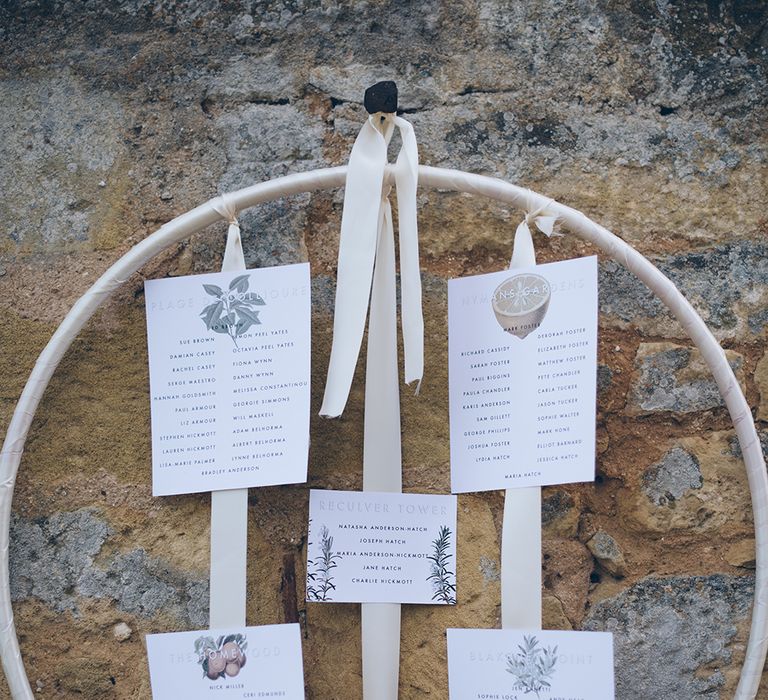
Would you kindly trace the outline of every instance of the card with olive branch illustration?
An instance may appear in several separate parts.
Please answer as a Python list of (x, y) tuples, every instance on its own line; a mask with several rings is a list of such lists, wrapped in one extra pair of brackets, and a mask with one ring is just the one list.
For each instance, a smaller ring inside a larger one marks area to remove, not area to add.
[(514, 700), (556, 700), (564, 698), (576, 700), (614, 700), (613, 641), (611, 633), (540, 630), (492, 630), (448, 629), (448, 647), (449, 697), (453, 700), (474, 697), (496, 697)]
[(306, 601), (311, 602), (381, 602), (456, 605), (456, 497), (451, 495), (437, 496), (429, 495), (311, 490), (307, 550)]
[(291, 700), (303, 700), (304, 694), (301, 637), (298, 623), (231, 629), (207, 630), (147, 635), (146, 639), (152, 692), (154, 698), (183, 698), (190, 700), (226, 697), (279, 697)]
[(301, 264), (233, 272), (226, 272), (146, 281), (145, 286), (149, 362), (154, 496), (302, 482), (307, 478), (310, 384), (310, 288), (309, 265)]

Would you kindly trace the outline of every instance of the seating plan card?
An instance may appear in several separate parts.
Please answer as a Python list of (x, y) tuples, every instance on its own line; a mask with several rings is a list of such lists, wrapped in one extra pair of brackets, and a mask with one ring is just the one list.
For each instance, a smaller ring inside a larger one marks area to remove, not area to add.
[(449, 700), (483, 699), (491, 700), (614, 700), (613, 634), (602, 632), (587, 632), (496, 629), (447, 629), (449, 689)]
[(281, 698), (285, 700), (305, 700), (300, 626), (296, 623), (222, 630), (206, 630), (150, 635), (146, 637), (152, 693), (155, 700), (193, 700), (259, 698)]
[(241, 271), (145, 281), (149, 357), (152, 437), (153, 492), (156, 496), (302, 482), (306, 481), (308, 453), (310, 397), (310, 280), (308, 263)]
[(456, 542), (457, 498), (451, 495), (428, 495), (320, 490), (310, 490), (307, 578), (307, 602), (405, 603), (456, 604)]
[(448, 284), (450, 431), (452, 492), (456, 493), (588, 481), (594, 480), (596, 409), (597, 322), (597, 257), (588, 257), (450, 280)]

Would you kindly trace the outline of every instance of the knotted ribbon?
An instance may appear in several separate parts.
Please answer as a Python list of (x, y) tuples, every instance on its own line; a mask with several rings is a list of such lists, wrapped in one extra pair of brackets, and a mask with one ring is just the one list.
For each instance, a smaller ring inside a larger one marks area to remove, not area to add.
[(418, 149), (412, 125), (400, 117), (385, 121), (384, 134), (377, 129), (372, 115), (364, 124), (353, 146), (348, 165), (340, 237), (332, 347), (321, 415), (327, 417), (338, 417), (343, 411), (347, 401), (362, 341), (370, 298), (378, 241), (381, 236), (393, 236), (392, 214), (389, 199), (390, 186), (384, 183), (388, 144), (396, 125), (403, 143), (393, 169), (398, 203), (401, 286), (401, 319), (405, 361), (405, 382), (421, 381), (423, 374), (423, 329), (416, 207), (416, 193), (418, 178)]

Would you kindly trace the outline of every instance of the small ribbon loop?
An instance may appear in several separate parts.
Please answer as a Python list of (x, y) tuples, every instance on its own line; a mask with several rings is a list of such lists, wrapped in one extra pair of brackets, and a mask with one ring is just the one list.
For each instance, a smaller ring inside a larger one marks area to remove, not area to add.
[(383, 227), (391, 224), (389, 188), (384, 182), (384, 173), (387, 162), (387, 145), (396, 126), (400, 132), (403, 144), (394, 169), (400, 231), (402, 311), (406, 382), (420, 381), (423, 374), (423, 320), (421, 304), (421, 285), (418, 257), (418, 237), (416, 207), (416, 193), (418, 178), (418, 150), (412, 126), (404, 119), (397, 117), (384, 123), (384, 134), (375, 126), (373, 117), (369, 117), (361, 128), (350, 155), (346, 181), (339, 248), (333, 338), (324, 398), (320, 416), (338, 417), (345, 408), (360, 350), (370, 298), (377, 244)]

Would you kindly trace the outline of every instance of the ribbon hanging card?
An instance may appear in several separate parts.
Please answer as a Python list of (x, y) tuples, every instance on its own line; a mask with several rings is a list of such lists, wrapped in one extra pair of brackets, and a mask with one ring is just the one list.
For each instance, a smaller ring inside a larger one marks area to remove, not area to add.
[(153, 492), (155, 496), (305, 482), (307, 472), (310, 387), (310, 291), (309, 264), (303, 264), (155, 280), (145, 282), (151, 400)]
[(412, 603), (452, 605), (456, 603), (456, 540), (457, 498), (451, 495), (432, 495), (310, 490), (307, 578), (307, 602)]
[(471, 698), (518, 700), (533, 698), (540, 700), (614, 700), (613, 638), (611, 633), (531, 630), (491, 630), (447, 629), (449, 689), (449, 700), (464, 700)]
[(286, 700), (305, 700), (300, 626), (297, 624), (284, 624), (146, 635), (152, 693), (155, 700), (197, 700), (257, 698), (282, 698)]
[(451, 280), (448, 287), (450, 432), (452, 491), (458, 493), (594, 480), (597, 331), (597, 264), (594, 256)]

